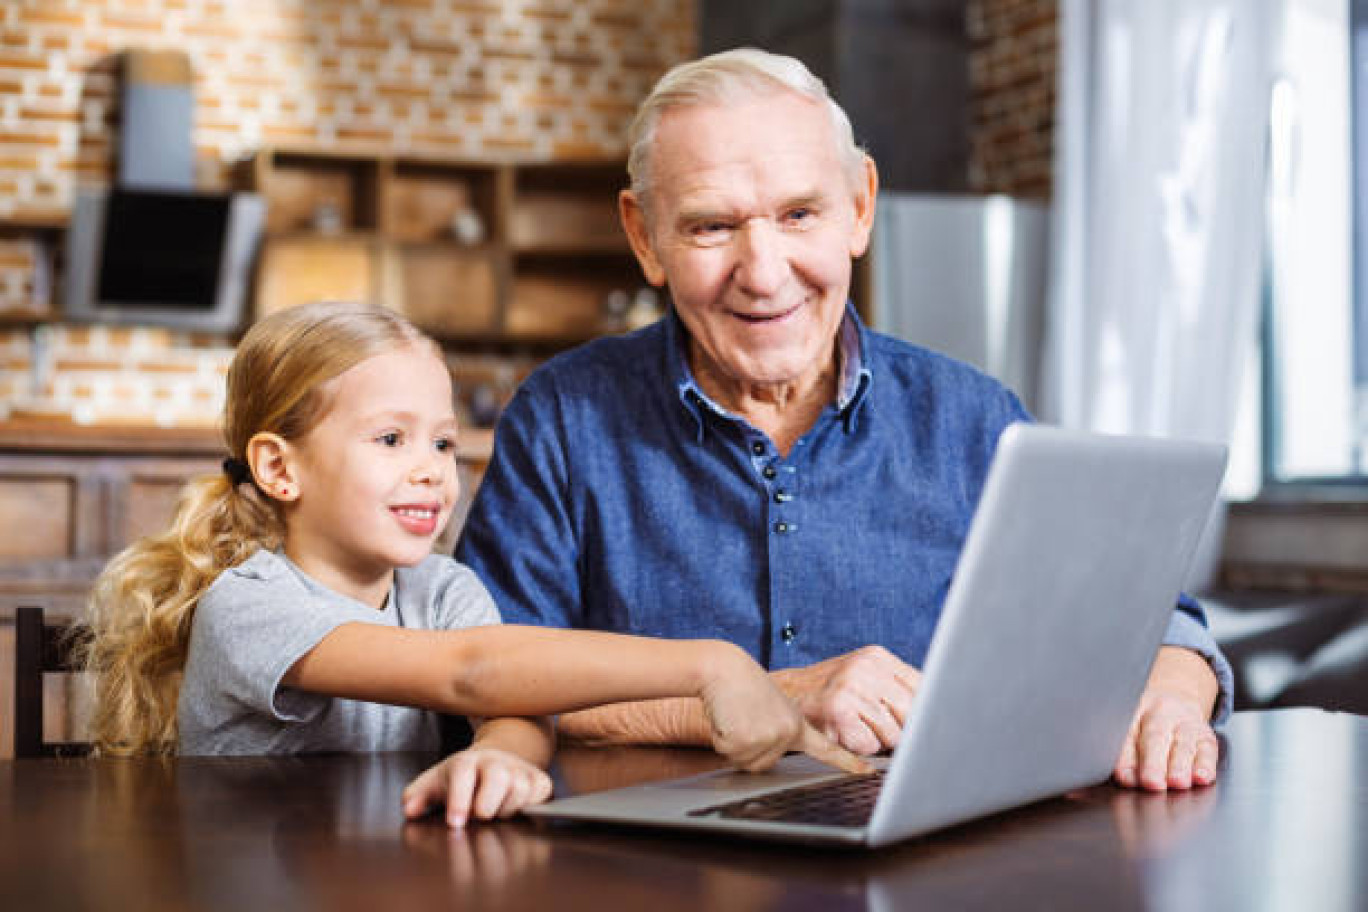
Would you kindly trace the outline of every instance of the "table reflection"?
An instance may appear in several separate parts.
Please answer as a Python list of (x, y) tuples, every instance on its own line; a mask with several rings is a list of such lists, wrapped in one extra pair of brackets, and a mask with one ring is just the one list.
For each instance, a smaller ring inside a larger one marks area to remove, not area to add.
[[(1365, 907), (1368, 847), (1368, 721), (1303, 712), (1235, 718), (1217, 785), (1187, 792), (1152, 795), (1100, 785), (875, 852), (758, 843), (604, 827), (507, 821), (448, 831), (439, 815), (407, 823), (400, 812), (399, 791), (433, 759), (412, 755), (349, 757), (27, 761), (0, 764), (0, 908), (278, 909), (419, 907), (648, 909), (652, 912), (701, 908), (861, 910), (1004, 907), (1215, 910), (1352, 909)], [(711, 770), (718, 760), (703, 751), (574, 748), (561, 753), (555, 773), (559, 789), (584, 791)]]

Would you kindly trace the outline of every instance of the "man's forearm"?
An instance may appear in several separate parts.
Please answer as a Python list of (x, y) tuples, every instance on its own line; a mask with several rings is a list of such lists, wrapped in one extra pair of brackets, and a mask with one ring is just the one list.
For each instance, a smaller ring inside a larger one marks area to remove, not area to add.
[(599, 745), (617, 744), (709, 746), (711, 742), (711, 731), (704, 714), (701, 701), (694, 698), (670, 698), (656, 700), (614, 703), (561, 715), (557, 727), (560, 736), (574, 742)]

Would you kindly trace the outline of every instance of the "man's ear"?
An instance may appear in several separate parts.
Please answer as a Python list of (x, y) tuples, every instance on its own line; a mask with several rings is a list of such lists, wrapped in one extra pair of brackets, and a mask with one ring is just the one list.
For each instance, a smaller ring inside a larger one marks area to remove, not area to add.
[(293, 453), (288, 442), (278, 434), (262, 432), (255, 435), (248, 441), (246, 448), (246, 460), (250, 466), (258, 487), (269, 496), (281, 502), (291, 502), (299, 497), (299, 486), (293, 463)]
[(874, 223), (877, 195), (879, 182), (877, 168), (872, 158), (865, 154), (860, 182), (852, 189), (855, 212), (855, 221), (850, 238), (849, 253), (852, 258), (857, 259), (867, 251)]
[(630, 190), (622, 190), (618, 198), (620, 220), (645, 277), (652, 286), (660, 287), (665, 284), (665, 273), (655, 253), (645, 212), (640, 202)]

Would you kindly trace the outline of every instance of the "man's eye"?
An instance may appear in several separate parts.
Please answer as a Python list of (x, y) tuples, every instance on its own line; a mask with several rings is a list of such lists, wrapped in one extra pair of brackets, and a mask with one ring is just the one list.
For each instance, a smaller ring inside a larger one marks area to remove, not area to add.
[(388, 447), (393, 447), (398, 445), (401, 440), (401, 435), (397, 432), (387, 432), (377, 436), (377, 441)]
[(814, 209), (806, 207), (801, 207), (792, 210), (785, 214), (785, 220), (791, 224), (800, 224), (811, 220), (815, 215)]
[(696, 240), (705, 242), (721, 240), (732, 230), (730, 224), (722, 221), (708, 221), (696, 223), (690, 227), (690, 234)]

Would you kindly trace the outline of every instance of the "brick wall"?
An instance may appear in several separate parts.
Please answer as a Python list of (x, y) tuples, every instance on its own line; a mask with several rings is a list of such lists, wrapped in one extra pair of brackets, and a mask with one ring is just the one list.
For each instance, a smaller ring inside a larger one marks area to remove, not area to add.
[(65, 212), (75, 182), (109, 178), (117, 111), (117, 54), (126, 47), (179, 48), (188, 54), (195, 72), (195, 144), (201, 180), (210, 186), (224, 182), (227, 163), (264, 144), (480, 157), (513, 154), (528, 159), (620, 154), (625, 126), (636, 103), (665, 68), (694, 53), (693, 0), (101, 0), (7, 0), (0, 8), (0, 217)]
[(969, 165), (969, 185), (977, 193), (1003, 193), (1023, 197), (1046, 198), (1050, 197), (1054, 118), (1058, 0), (968, 0), (967, 17), (970, 41), (971, 125), (971, 159)]
[(39, 313), (42, 309), (42, 300), (47, 297), (46, 281), (40, 278), (41, 250), (33, 240), (17, 239), (0, 239), (0, 313), (15, 314)]
[[(638, 101), (667, 67), (695, 53), (695, 0), (100, 0), (5, 0), (0, 5), (0, 220), (62, 220), (78, 183), (111, 180), (118, 122), (118, 53), (131, 47), (183, 49), (195, 70), (194, 143), (198, 181), (207, 188), (226, 185), (233, 162), (264, 144), (470, 158), (557, 159), (622, 155), (625, 126)], [(199, 423), (216, 414), (223, 366), (232, 353), (226, 340), (147, 330), (101, 330), (52, 325), (0, 330), (0, 419), (29, 412), (94, 421), (152, 420), (165, 424)], [(43, 289), (30, 242), (0, 237), (0, 315), (31, 312)]]
[(12, 369), (0, 374), (0, 392), (9, 404), (6, 417), (70, 419), (79, 423), (125, 423), (181, 427), (214, 425), (221, 413), (224, 379), (232, 351), (223, 341), (212, 337), (151, 328), (80, 327), (54, 324), (40, 327), (28, 334), (11, 333), (8, 339), (0, 338), (0, 359)]

